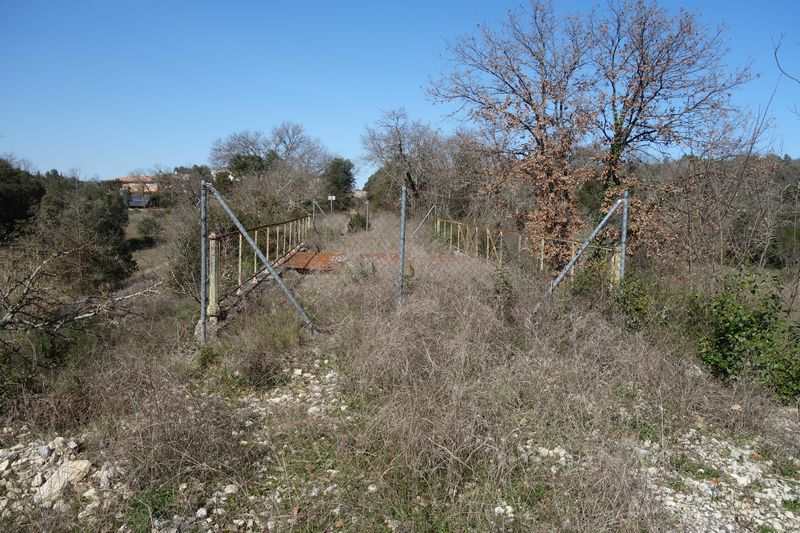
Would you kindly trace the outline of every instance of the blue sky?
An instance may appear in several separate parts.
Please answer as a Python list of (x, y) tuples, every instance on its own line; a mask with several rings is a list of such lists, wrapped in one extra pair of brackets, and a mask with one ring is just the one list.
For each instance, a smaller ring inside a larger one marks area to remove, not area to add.
[[(362, 180), (370, 170), (361, 160), (361, 133), (386, 110), (405, 107), (409, 114), (446, 130), (458, 125), (446, 108), (432, 103), (426, 95), (427, 84), (447, 67), (446, 45), (481, 24), (496, 24), (508, 10), (524, 4), (519, 0), (338, 1), (185, 2), (171, 1), (0, 1), (0, 151), (30, 160), (37, 169), (79, 170), (83, 178), (110, 178), (136, 170), (206, 162), (212, 141), (242, 128), (268, 130), (285, 119), (300, 123), (333, 152), (355, 160)], [(731, 50), (729, 59), (732, 66), (750, 62), (759, 77), (736, 95), (737, 102), (754, 110), (764, 107), (777, 82), (778, 90), (770, 112), (775, 119), (771, 140), (777, 151), (800, 158), (800, 118), (790, 112), (794, 106), (800, 107), (800, 87), (781, 80), (772, 60), (772, 45), (783, 33), (785, 65), (800, 74), (800, 12), (795, 1), (667, 1), (663, 3), (671, 9), (685, 7), (697, 13), (708, 26), (726, 25)], [(593, 2), (558, 1), (558, 11), (589, 9)]]

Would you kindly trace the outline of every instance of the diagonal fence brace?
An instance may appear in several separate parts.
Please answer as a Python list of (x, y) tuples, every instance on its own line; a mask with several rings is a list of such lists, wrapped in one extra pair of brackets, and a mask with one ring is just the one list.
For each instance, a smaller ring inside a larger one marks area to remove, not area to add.
[(624, 203), (627, 207), (627, 196), (623, 199), (618, 199), (613, 206), (602, 220), (594, 229), (588, 238), (582, 243), (577, 251), (568, 263), (555, 279), (551, 283), (547, 292), (549, 296), (564, 278), (574, 267), (580, 257), (592, 241), (608, 223), (611, 218), (616, 211)]
[(258, 258), (263, 264), (285, 295), (287, 299), (293, 306), (307, 327), (313, 331), (317, 331), (312, 321), (303, 308), (297, 301), (292, 292), (284, 282), (278, 273), (257, 246), (255, 242), (241, 223), (218, 191), (209, 182), (202, 182), (202, 186), (211, 192), (215, 197), (238, 230), (251, 247)]

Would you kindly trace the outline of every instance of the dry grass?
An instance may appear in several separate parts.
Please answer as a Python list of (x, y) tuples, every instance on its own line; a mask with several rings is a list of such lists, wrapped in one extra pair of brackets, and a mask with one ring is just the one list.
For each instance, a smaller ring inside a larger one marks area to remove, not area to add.
[[(408, 245), (413, 275), (405, 305), (395, 306), (393, 285), (397, 267), (355, 261), (336, 274), (309, 279), (301, 288), (317, 317), (325, 317), (332, 334), (324, 340), (328, 351), (337, 354), (346, 377), (346, 393), (361, 415), (337, 454), (338, 461), (384, 487), (377, 496), (360, 494), (348, 502), (354, 514), (366, 516), (370, 529), (379, 529), (387, 517), (409, 524), (412, 530), (486, 530), (653, 531), (670, 529), (671, 525), (650, 506), (633, 450), (646, 439), (668, 448), (671, 438), (696, 425), (737, 436), (767, 431), (762, 422), (773, 405), (759, 389), (745, 383), (726, 388), (708, 376), (691, 357), (671, 352), (667, 344), (659, 346), (609, 320), (603, 310), (587, 310), (568, 297), (537, 309), (543, 284), (512, 271), (498, 275), (490, 265), (476, 259), (440, 260), (441, 250), (418, 237)], [(373, 232), (345, 237), (335, 245), (357, 254), (394, 247), (396, 223), (389, 217), (375, 219)], [(547, 463), (531, 463), (524, 447), (563, 447), (574, 459), (554, 474)], [(514, 502), (515, 521), (501, 521), (491, 510), (501, 501)], [(734, 403), (743, 409), (731, 412)]]
[[(236, 435), (244, 430), (242, 415), (216, 395), (206, 393), (196, 377), (192, 335), (197, 304), (168, 294), (142, 300), (132, 314), (117, 323), (96, 324), (87, 340), (71, 348), (63, 367), (54, 369), (44, 380), (41, 391), (18, 398), (15, 419), (26, 423), (45, 440), (57, 435), (83, 435), (82, 452), (96, 467), (109, 462), (124, 470), (123, 480), (132, 496), (125, 500), (119, 491), (109, 507), (99, 510), (98, 522), (104, 530), (114, 530), (124, 523), (133, 524), (140, 530), (154, 517), (133, 516), (147, 506), (159, 506), (157, 515), (169, 517), (176, 513), (192, 515), (197, 507), (197, 493), (190, 490), (178, 493), (177, 486), (188, 481), (192, 487), (204, 483), (234, 483), (245, 485), (251, 477), (255, 450), (240, 445)], [(45, 510), (16, 518), (13, 527), (18, 530), (72, 531), (80, 529), (75, 505), (68, 513), (59, 515)]]
[[(127, 466), (127, 480), (147, 510), (161, 500), (166, 512), (192, 514), (201, 496), (195, 491), (176, 498), (174, 488), (180, 481), (234, 482), (258, 492), (264, 483), (248, 466), (255, 458), (230, 435), (241, 431), (239, 416), (222, 397), (276, 386), (292, 360), (308, 357), (310, 347), (336, 364), (349, 410), (337, 420), (314, 419), (294, 410), (270, 418), (271, 444), (282, 466), (276, 476), (305, 475), (333, 467), (339, 471), (337, 494), (312, 500), (297, 488), (285, 501), (287, 515), (303, 509), (295, 530), (383, 531), (394, 520), (402, 531), (668, 531), (675, 527), (651, 502), (635, 449), (647, 440), (666, 448), (690, 426), (735, 437), (759, 434), (772, 438), (767, 416), (776, 406), (759, 388), (745, 382), (725, 387), (701, 369), (691, 354), (680, 353), (681, 344), (630, 332), (602, 301), (590, 305), (564, 291), (554, 301), (542, 305), (543, 281), (511, 269), (501, 271), (479, 259), (454, 256), (430, 241), (425, 229), (412, 238), (409, 224), (407, 295), (402, 307), (396, 301), (398, 227), (394, 216), (374, 216), (372, 231), (345, 235), (346, 218), (338, 215), (319, 221), (318, 247), (348, 252), (349, 261), (337, 272), (290, 279), (296, 293), (325, 333), (316, 337), (304, 332), (276, 289), (264, 289), (233, 319), (219, 341), (200, 354), (187, 350), (195, 303), (167, 298), (151, 301), (112, 334), (106, 333), (72, 370), (60, 372), (47, 392), (28, 403), (39, 430), (94, 428), (98, 437), (89, 447), (98, 463), (110, 458)], [(131, 520), (131, 504), (109, 511), (109, 523)], [(538, 448), (563, 449), (566, 458), (542, 457)], [(30, 529), (46, 523), (46, 517), (31, 518)], [(513, 519), (495, 509), (513, 507)]]

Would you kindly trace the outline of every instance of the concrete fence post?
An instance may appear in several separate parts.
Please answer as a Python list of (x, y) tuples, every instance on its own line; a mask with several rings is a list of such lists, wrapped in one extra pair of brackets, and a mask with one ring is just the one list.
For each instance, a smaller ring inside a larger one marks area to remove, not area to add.
[[(258, 270), (258, 259), (256, 253), (254, 249), (253, 258), (253, 275), (255, 276)], [(254, 234), (255, 236), (255, 242), (256, 248), (258, 245), (258, 230), (255, 230)]]
[(243, 235), (239, 234), (238, 239), (238, 275), (237, 279), (239, 288), (243, 283), (243, 270), (242, 266), (243, 254), (243, 245), (242, 247), (243, 241), (242, 236)]
[(623, 199), (619, 199), (611, 208), (600, 223), (594, 229), (589, 236), (583, 242), (565, 267), (561, 271), (558, 275), (550, 284), (547, 290), (547, 295), (552, 294), (554, 290), (561, 282), (567, 274), (569, 274), (585, 250), (594, 239), (607, 224), (613, 215), (623, 202)]
[(623, 196), (623, 207), (621, 228), (620, 243), (619, 274), (619, 279), (620, 283), (624, 283), (626, 254), (627, 239), (629, 210), (629, 193), (626, 189)]
[(539, 271), (542, 272), (544, 271), (544, 267), (545, 247), (545, 240), (543, 237), (540, 242), (540, 250), (539, 267)]
[(219, 267), (219, 241), (215, 233), (211, 233), (208, 238), (209, 242), (208, 269), (208, 303), (207, 314), (209, 318), (216, 318), (219, 313), (218, 297)]

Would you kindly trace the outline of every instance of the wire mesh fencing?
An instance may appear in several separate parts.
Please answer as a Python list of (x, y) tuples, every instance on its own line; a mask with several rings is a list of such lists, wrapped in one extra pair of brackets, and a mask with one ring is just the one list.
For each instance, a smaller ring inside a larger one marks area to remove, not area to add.
[[(536, 228), (484, 223), (447, 216), (448, 207), (423, 202), (403, 187), (396, 205), (375, 209), (366, 198), (353, 198), (336, 212), (323, 210), (316, 204), (314, 212), (294, 219), (244, 228), (214, 186), (206, 184), (235, 226), (235, 231), (208, 235), (203, 223), (203, 257), (204, 317), (224, 316), (223, 306), (229, 307), (266, 279), (273, 280), (307, 325), (315, 328), (302, 304), (281, 278), (289, 269), (305, 274), (322, 274), (344, 270), (344, 276), (337, 279), (341, 285), (353, 280), (372, 279), (374, 288), (386, 292), (393, 306), (401, 305), (412, 292), (424, 296), (425, 291), (481, 285), (491, 281), (489, 290), (498, 294), (517, 291), (517, 296), (543, 298), (548, 296), (562, 283), (573, 290), (610, 292), (618, 285), (624, 272), (625, 230), (627, 219), (627, 196), (618, 200), (600, 223), (583, 240), (546, 237)], [(618, 231), (604, 234), (616, 212)], [(508, 279), (522, 280), (517, 288), (510, 288)], [(611, 238), (615, 233), (624, 237), (617, 240)]]

